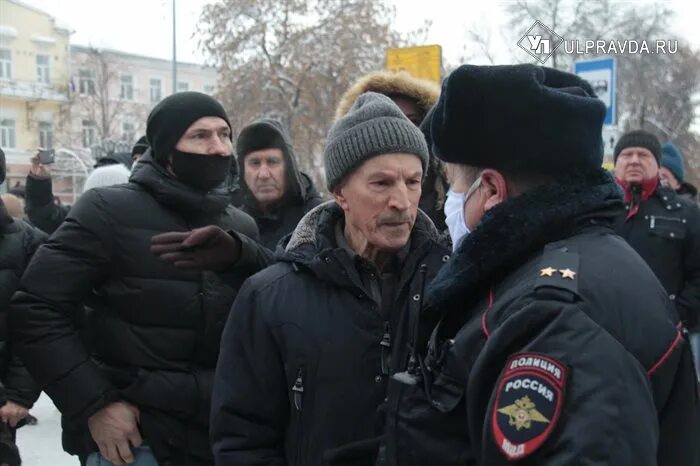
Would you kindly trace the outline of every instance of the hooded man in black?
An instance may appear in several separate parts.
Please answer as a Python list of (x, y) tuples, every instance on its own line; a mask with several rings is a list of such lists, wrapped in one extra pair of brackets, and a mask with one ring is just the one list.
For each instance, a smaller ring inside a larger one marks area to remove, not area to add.
[(236, 147), (239, 169), (239, 180), (242, 197), (242, 209), (255, 219), (260, 231), (261, 243), (269, 249), (274, 251), (280, 239), (293, 231), (302, 217), (309, 211), (321, 203), (322, 199), (309, 176), (299, 171), (296, 157), (290, 139), (279, 121), (268, 119), (261, 119), (249, 125), (242, 130), (237, 140)]
[(530, 65), (507, 66), (461, 66), (446, 79), (429, 127), (435, 155), (463, 170), (468, 188), (461, 204), (465, 224), (454, 255), (429, 286), (417, 333), (399, 344), (413, 348), (404, 370), (395, 374), (389, 389), (386, 458), (391, 465), (469, 466), (594, 464), (599, 465), (696, 466), (698, 459), (699, 403), (689, 348), (672, 305), (660, 283), (638, 255), (614, 232), (615, 220), (624, 209), (620, 193), (612, 177), (602, 169), (602, 124), (606, 110), (587, 82), (566, 72)]
[[(26, 366), (64, 415), (63, 449), (94, 465), (104, 458), (115, 464), (130, 463), (144, 455), (155, 457), (159, 465), (211, 465), (213, 461), (208, 439), (209, 406), (221, 332), (232, 303), (243, 280), (266, 264), (256, 261), (257, 229), (251, 217), (230, 206), (225, 181), (233, 155), (230, 124), (222, 105), (204, 93), (188, 92), (172, 95), (158, 104), (148, 117), (147, 132), (151, 147), (140, 159), (128, 184), (88, 190), (74, 205), (67, 218), (37, 255), (25, 274), (11, 310), (14, 321), (13, 333)], [(234, 267), (224, 272), (202, 271), (186, 266), (180, 270), (150, 253), (162, 244), (151, 238), (165, 232), (184, 232), (209, 224), (231, 231), (229, 239), (236, 245)], [(90, 355), (81, 344), (73, 314), (85, 303), (92, 309), (86, 324), (92, 342)]]

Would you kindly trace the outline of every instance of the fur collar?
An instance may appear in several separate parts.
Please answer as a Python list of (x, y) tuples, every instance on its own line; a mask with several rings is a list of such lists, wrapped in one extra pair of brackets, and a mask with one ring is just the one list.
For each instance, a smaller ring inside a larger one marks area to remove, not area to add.
[[(343, 212), (335, 201), (328, 201), (316, 207), (307, 213), (300, 221), (291, 236), (285, 248), (285, 253), (296, 255), (307, 246), (312, 246), (313, 250), (317, 253), (330, 248), (335, 248), (334, 230), (336, 223), (343, 217)], [(411, 237), (413, 242), (418, 237), (424, 240), (431, 240), (439, 243), (441, 241), (439, 233), (430, 219), (426, 214), (419, 210)]]
[(415, 101), (425, 114), (437, 102), (440, 92), (440, 86), (431, 81), (415, 78), (405, 72), (378, 71), (368, 74), (360, 79), (350, 88), (343, 95), (336, 109), (335, 120), (339, 119), (347, 113), (361, 94), (371, 91), (389, 96), (394, 95), (401, 95)]
[(548, 183), (499, 205), (489, 211), (474, 232), (464, 239), (460, 246), (429, 287), (427, 295), (428, 313), (441, 312), (451, 308), (453, 303), (480, 296), (484, 288), (496, 283), (508, 273), (525, 262), (533, 255), (541, 251), (546, 244), (566, 238), (595, 221), (597, 225), (612, 226), (623, 210), (620, 189), (608, 173), (601, 169), (583, 174), (579, 174)]

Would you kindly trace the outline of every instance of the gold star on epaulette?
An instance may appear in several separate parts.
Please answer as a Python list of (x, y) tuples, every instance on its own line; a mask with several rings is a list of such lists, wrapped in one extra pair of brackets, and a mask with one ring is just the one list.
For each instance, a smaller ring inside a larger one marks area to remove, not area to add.
[(547, 276), (552, 278), (553, 274), (558, 270), (551, 267), (546, 267), (548, 268), (541, 269), (540, 274), (541, 272), (541, 277)]
[(567, 279), (567, 278), (573, 280), (575, 279), (576, 272), (572, 270), (567, 268), (568, 269), (562, 269), (558, 271), (562, 274), (562, 278)]

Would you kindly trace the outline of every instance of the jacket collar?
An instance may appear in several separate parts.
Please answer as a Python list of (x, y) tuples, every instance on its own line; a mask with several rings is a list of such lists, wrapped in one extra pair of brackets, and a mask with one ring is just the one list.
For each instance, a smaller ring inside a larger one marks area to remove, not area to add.
[(229, 202), (228, 190), (223, 186), (207, 192), (202, 192), (194, 189), (184, 184), (168, 173), (165, 168), (155, 161), (149, 149), (139, 160), (135, 165), (130, 178), (130, 182), (137, 184), (153, 195), (158, 202), (175, 211), (189, 213), (205, 212), (210, 213), (221, 212), (225, 210)]
[[(342, 286), (347, 286), (347, 279), (343, 271), (349, 267), (354, 267), (353, 258), (343, 247), (338, 245), (335, 236), (336, 225), (343, 220), (344, 212), (334, 201), (329, 201), (314, 208), (303, 217), (292, 234), (283, 240), (284, 250), (278, 250), (278, 257), (280, 261), (290, 262), (310, 268), (321, 280), (333, 282)], [(433, 223), (420, 209), (411, 236), (405, 263), (407, 265), (411, 263), (413, 257), (420, 255), (420, 251), (432, 244), (442, 246), (439, 234)]]
[(648, 200), (656, 192), (659, 185), (659, 177), (655, 177), (636, 184), (631, 184), (619, 178), (616, 178), (617, 183), (623, 188), (624, 198), (625, 205), (633, 201), (635, 195), (639, 196), (641, 202)]
[(451, 304), (475, 296), (482, 296), (484, 288), (488, 287), (525, 262), (533, 255), (541, 251), (546, 244), (566, 238), (583, 228), (594, 224), (612, 228), (623, 207), (619, 188), (608, 173), (601, 169), (587, 173), (570, 176), (548, 183), (501, 204), (488, 211), (474, 232), (464, 239), (455, 253), (431, 284), (427, 293), (428, 313), (438, 313), (451, 308)]

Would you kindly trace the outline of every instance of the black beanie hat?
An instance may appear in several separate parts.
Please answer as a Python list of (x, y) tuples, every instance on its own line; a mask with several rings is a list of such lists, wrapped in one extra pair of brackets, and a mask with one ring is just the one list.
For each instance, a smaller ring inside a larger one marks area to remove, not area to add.
[(458, 68), (444, 81), (441, 94), (430, 121), (430, 133), (434, 154), (443, 161), (484, 168), (554, 174), (570, 172), (578, 169), (601, 166), (603, 157), (602, 126), (606, 111), (605, 105), (596, 97), (589, 83), (575, 75), (553, 69), (526, 64), (501, 66), (481, 66), (465, 65)]
[(151, 112), (147, 121), (147, 139), (156, 160), (161, 161), (167, 160), (174, 147), (185, 132), (194, 122), (201, 118), (213, 116), (222, 118), (230, 128), (230, 123), (222, 105), (213, 98), (205, 94), (197, 92), (181, 92), (169, 96), (156, 105)]
[(133, 147), (131, 152), (131, 156), (144, 154), (143, 153), (150, 147), (148, 143), (148, 141), (146, 135), (145, 135), (138, 139), (138, 140)]
[(661, 154), (661, 145), (657, 137), (651, 133), (643, 130), (634, 130), (621, 136), (615, 146), (614, 153), (614, 162), (616, 162), (620, 153), (625, 149), (631, 147), (641, 147), (650, 151), (654, 156), (659, 166), (660, 166)]
[(236, 144), (236, 154), (240, 162), (246, 155), (252, 152), (265, 149), (279, 149), (284, 152), (288, 152), (288, 144), (283, 135), (285, 131), (284, 127), (280, 121), (274, 119), (264, 118), (255, 121), (244, 128), (239, 135)]
[(4, 151), (0, 147), (0, 184), (4, 182), (6, 178), (6, 159)]

